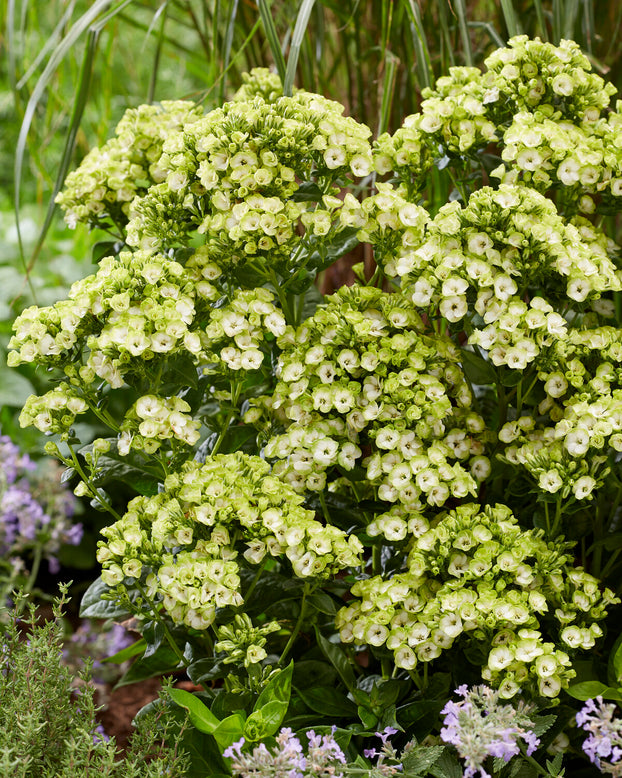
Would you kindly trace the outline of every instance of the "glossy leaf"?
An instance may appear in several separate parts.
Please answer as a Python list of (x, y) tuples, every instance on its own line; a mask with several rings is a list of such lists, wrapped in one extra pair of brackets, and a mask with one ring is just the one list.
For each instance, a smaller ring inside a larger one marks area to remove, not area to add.
[(332, 687), (324, 686), (317, 686), (317, 687), (305, 689), (296, 689), (297, 693), (306, 705), (314, 712), (330, 717), (335, 717), (353, 719), (357, 714), (357, 706), (349, 699)]
[(203, 732), (212, 735), (221, 723), (213, 714), (206, 705), (193, 694), (187, 691), (180, 689), (170, 689), (168, 693), (172, 700), (178, 705), (188, 711), (190, 720), (194, 727)]
[(575, 699), (584, 701), (601, 695), (604, 699), (622, 700), (622, 689), (611, 687), (598, 681), (585, 681), (571, 686), (567, 689), (567, 693)]
[(81, 618), (100, 618), (104, 619), (113, 618), (117, 620), (127, 618), (130, 614), (126, 608), (117, 604), (114, 600), (102, 599), (103, 595), (108, 594), (112, 591), (110, 587), (105, 584), (99, 576), (89, 587), (82, 598), (79, 614)]
[(350, 691), (354, 691), (356, 687), (356, 681), (354, 671), (342, 649), (336, 644), (332, 643), (323, 636), (316, 626), (316, 637), (319, 645), (323, 653), (335, 668), (346, 686)]

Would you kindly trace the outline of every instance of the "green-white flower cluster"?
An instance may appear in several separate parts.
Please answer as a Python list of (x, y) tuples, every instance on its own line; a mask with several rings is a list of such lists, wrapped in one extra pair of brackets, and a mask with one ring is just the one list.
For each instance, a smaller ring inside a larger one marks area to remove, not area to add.
[(606, 614), (606, 606), (619, 601), (610, 590), (600, 591), (598, 580), (573, 564), (561, 543), (546, 543), (540, 531), (520, 529), (510, 509), (502, 505), (482, 507), (467, 503), (444, 515), (413, 541), (406, 571), (384, 580), (380, 575), (357, 582), (350, 591), (357, 597), (339, 612), (337, 620), (342, 642), (384, 646), (393, 651), (396, 665), (411, 671), (421, 662), (429, 662), (460, 641), (460, 646), (477, 645), (489, 652), (481, 675), (499, 689), (502, 697), (511, 698), (521, 689), (529, 689), (547, 697), (555, 697), (573, 676), (568, 650), (591, 648), (603, 631), (598, 623)]
[(266, 636), (280, 629), (280, 625), (275, 620), (258, 627), (254, 626), (248, 614), (242, 613), (235, 616), (232, 623), (220, 626), (215, 629), (219, 641), (215, 644), (215, 651), (225, 653), (224, 664), (241, 663), (247, 668), (262, 661), (268, 656), (264, 647), (268, 641)]
[(281, 409), (289, 423), (285, 432), (268, 440), (264, 455), (277, 460), (274, 470), (298, 491), (324, 489), (327, 474), (335, 468), (347, 472), (360, 463), (366, 468), (366, 477), (381, 499), (413, 509), (420, 507), (420, 499), (438, 507), (453, 497), (461, 498), (476, 492), (477, 481), (490, 472), (481, 438), (484, 422), (476, 413), (469, 411), (471, 392), (458, 363), (458, 354), (449, 340), (421, 335), (422, 323), (405, 297), (368, 287), (343, 287), (294, 333), (291, 329), (278, 340), (283, 352), (279, 361), (279, 380), (271, 399), (272, 409)]
[(276, 269), (288, 266), (293, 248), (300, 240), (296, 227), (302, 215), (314, 205), (294, 197), (302, 181), (317, 181), (321, 194), (330, 194), (333, 182), (340, 178), (366, 176), (372, 168), (370, 129), (343, 115), (343, 105), (301, 90), (292, 97), (280, 97), (269, 103), (258, 95), (251, 100), (230, 102), (167, 137), (158, 165), (168, 173), (164, 182), (152, 187), (145, 196), (133, 202), (127, 240), (130, 245), (151, 249), (171, 246), (195, 230), (202, 235), (213, 259), (224, 267), (233, 267), (241, 262), (262, 258)]
[(111, 223), (120, 227), (127, 222), (130, 204), (135, 196), (143, 195), (151, 185), (162, 180), (162, 172), (158, 164), (162, 151), (163, 144), (170, 134), (180, 129), (186, 124), (197, 120), (203, 113), (202, 108), (189, 101), (165, 101), (157, 105), (145, 105), (126, 111), (116, 128), (116, 136), (101, 147), (94, 147), (84, 159), (78, 169), (67, 176), (63, 190), (55, 200), (65, 212), (65, 218), (69, 225), (75, 227), (78, 222), (86, 222), (96, 227)]
[(204, 329), (206, 343), (205, 360), (235, 372), (242, 370), (248, 371), (260, 369), (269, 352), (266, 347), (269, 340), (284, 334), (286, 327), (286, 322), (281, 311), (274, 304), (274, 296), (267, 289), (257, 288), (250, 290), (239, 290), (235, 292), (229, 304), (211, 311), (209, 324)]
[[(523, 186), (503, 185), (497, 190), (485, 187), (474, 193), (464, 207), (457, 201), (442, 207), (436, 217), (427, 224), (425, 242), (418, 248), (402, 254), (395, 262), (396, 274), (402, 278), (402, 288), (417, 308), (432, 309), (452, 324), (459, 323), (468, 333), (468, 342), (487, 350), (492, 363), (522, 370), (540, 354), (541, 350), (567, 334), (567, 322), (555, 308), (596, 300), (605, 291), (622, 289), (622, 284), (616, 267), (599, 240), (583, 240), (579, 229), (561, 218), (552, 202), (532, 189)], [(525, 303), (526, 292), (531, 298)]]
[(201, 629), (213, 623), (216, 607), (243, 605), (237, 558), (240, 550), (247, 562), (258, 565), (266, 554), (289, 559), (295, 575), (302, 577), (327, 577), (359, 563), (362, 547), (357, 539), (332, 526), (325, 526), (315, 520), (313, 512), (302, 507), (303, 499), (270, 472), (270, 466), (258, 457), (236, 453), (210, 457), (204, 464), (190, 460), (165, 480), (163, 491), (152, 497), (137, 497), (129, 503), (127, 512), (119, 521), (101, 531), (106, 541), (100, 541), (97, 556), (103, 568), (102, 580), (121, 594), (137, 581), (141, 582), (155, 607), (163, 607), (174, 622)]
[(622, 195), (622, 147), (619, 130), (622, 120), (619, 110), (603, 116), (616, 89), (591, 71), (591, 64), (575, 42), (563, 40), (558, 47), (519, 35), (484, 61), (484, 72), (472, 67), (452, 67), (448, 76), (438, 79), (434, 88), (424, 89), (421, 112), (407, 117), (399, 130), (392, 135), (386, 133), (375, 143), (375, 168), (383, 174), (393, 170), (413, 194), (421, 188), (435, 159), (477, 158), (492, 145), (499, 148), (504, 163), (491, 173), (508, 184), (519, 178), (542, 193), (554, 186), (562, 187), (564, 200), (586, 213), (616, 208), (616, 198)]

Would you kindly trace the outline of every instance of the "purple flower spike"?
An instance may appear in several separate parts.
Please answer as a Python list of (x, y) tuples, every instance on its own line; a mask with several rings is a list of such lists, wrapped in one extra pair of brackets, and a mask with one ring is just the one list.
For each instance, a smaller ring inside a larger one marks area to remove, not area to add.
[(521, 738), (527, 746), (527, 754), (533, 753), (539, 744), (539, 740), (532, 731), (534, 725), (529, 715), (529, 708), (520, 701), (516, 707), (508, 704), (500, 704), (499, 693), (483, 685), (470, 689), (464, 684), (455, 691), (464, 699), (458, 702), (449, 701), (442, 710), (444, 717), (444, 725), (440, 733), (442, 740), (454, 746), (465, 761), (465, 778), (490, 778), (483, 765), (486, 759), (490, 756), (501, 758), (507, 762), (521, 752), (517, 741)]

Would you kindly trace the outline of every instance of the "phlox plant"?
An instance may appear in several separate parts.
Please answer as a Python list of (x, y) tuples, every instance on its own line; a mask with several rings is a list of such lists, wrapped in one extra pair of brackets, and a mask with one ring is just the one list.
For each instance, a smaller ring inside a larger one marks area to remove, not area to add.
[[(83, 599), (83, 615), (132, 619), (142, 638), (122, 656), (136, 658), (124, 682), (182, 669), (204, 692), (171, 691), (168, 716), (191, 719), (180, 743), (192, 756), (191, 775), (258, 774), (307, 774), (300, 734), (311, 728), (330, 739), (331, 774), (382, 774), (371, 756), (376, 732), (391, 732), (397, 748), (415, 750), (402, 764), (407, 775), (487, 775), (558, 775), (582, 756), (576, 700), (622, 697), (622, 651), (618, 631), (622, 425), (621, 264), (611, 225), (622, 195), (621, 105), (610, 107), (614, 89), (596, 74), (576, 44), (563, 40), (558, 47), (522, 36), (492, 54), (480, 69), (457, 67), (424, 92), (420, 111), (376, 139), (339, 104), (301, 89), (285, 96), (277, 76), (258, 68), (229, 102), (208, 113), (186, 101), (130, 109), (105, 147), (91, 151), (57, 197), (70, 225), (81, 221), (110, 233), (95, 272), (74, 284), (67, 299), (45, 308), (29, 307), (15, 321), (9, 364), (39, 364), (59, 379), (55, 387), (27, 401), (20, 421), (54, 437), (46, 446), (78, 480), (75, 491), (112, 515), (97, 549), (102, 572)], [(353, 255), (355, 282), (323, 298), (315, 282), (339, 257)], [(75, 423), (80, 418), (102, 432), (92, 441), (78, 439)]]

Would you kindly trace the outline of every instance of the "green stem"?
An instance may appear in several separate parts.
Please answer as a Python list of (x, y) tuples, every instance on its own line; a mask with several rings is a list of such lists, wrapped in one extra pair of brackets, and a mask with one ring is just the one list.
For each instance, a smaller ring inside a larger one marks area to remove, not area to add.
[(550, 539), (554, 539), (555, 536), (559, 531), (561, 523), (562, 513), (562, 501), (559, 497), (556, 502), (556, 507), (554, 520), (552, 529), (550, 535)]
[(319, 491), (319, 499), (322, 509), (324, 518), (327, 523), (331, 523), (330, 513), (327, 505), (325, 496), (324, 491)]
[(612, 554), (602, 570), (601, 569), (600, 574), (598, 577), (604, 580), (610, 571), (618, 557), (622, 551), (622, 549), (616, 549)]
[(214, 456), (218, 451), (220, 447), (229, 428), (231, 422), (235, 414), (235, 410), (231, 409), (228, 413), (224, 423), (222, 427), (218, 437), (211, 452), (211, 456)]
[(188, 664), (182, 652), (171, 634), (165, 621), (161, 616), (155, 604), (148, 596), (144, 589), (138, 581), (136, 581), (136, 587), (139, 591), (144, 599), (149, 605), (152, 616), (162, 627), (167, 642), (177, 657), (180, 663), (187, 667)]
[(269, 558), (270, 557), (266, 556), (259, 565), (259, 566), (248, 589), (245, 594), (244, 600), (245, 606), (249, 602), (252, 595), (258, 583), (260, 577), (265, 568), (266, 565)]
[(284, 666), (285, 660), (293, 646), (302, 626), (306, 614), (307, 598), (312, 588), (310, 582), (305, 582), (303, 592), (299, 615), (292, 632), (278, 662), (279, 666)]
[(382, 567), (381, 565), (382, 545), (374, 545), (372, 549), (372, 575), (376, 576), (381, 574)]
[(121, 517), (107, 500), (103, 498), (98, 489), (94, 486), (82, 467), (71, 444), (67, 443), (71, 456), (71, 464), (63, 457), (63, 462), (67, 465), (73, 467), (86, 484), (93, 499), (97, 500), (101, 506), (113, 516), (117, 521), (121, 520)]
[(43, 547), (40, 545), (35, 547), (33, 560), (30, 573), (27, 581), (22, 592), (25, 594), (30, 594), (35, 584), (41, 564), (43, 553)]
[(521, 746), (520, 748), (522, 757), (531, 765), (535, 768), (538, 774), (551, 778), (551, 773), (543, 768), (532, 756), (528, 756), (525, 749)]

